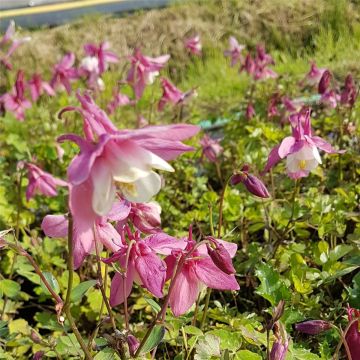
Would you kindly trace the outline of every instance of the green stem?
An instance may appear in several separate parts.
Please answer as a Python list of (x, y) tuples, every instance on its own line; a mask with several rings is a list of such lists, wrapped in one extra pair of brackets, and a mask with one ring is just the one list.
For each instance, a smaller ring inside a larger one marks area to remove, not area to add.
[(211, 294), (211, 288), (209, 288), (208, 287), (205, 301), (205, 305), (201, 322), (200, 329), (202, 330), (205, 324), (206, 319), (207, 317), (207, 313), (209, 305)]
[(126, 330), (129, 330), (129, 318), (128, 309), (127, 298), (126, 293), (127, 295), (126, 280), (127, 276), (128, 268), (130, 253), (132, 247), (136, 242), (135, 240), (131, 240), (128, 247), (126, 255), (125, 266), (125, 272), (123, 275), (123, 284), (124, 304), (124, 308), (125, 326)]

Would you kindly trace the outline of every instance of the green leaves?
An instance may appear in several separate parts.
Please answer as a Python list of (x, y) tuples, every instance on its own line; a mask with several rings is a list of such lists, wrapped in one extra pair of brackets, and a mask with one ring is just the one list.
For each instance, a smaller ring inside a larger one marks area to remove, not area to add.
[[(59, 284), (55, 278), (52, 273), (48, 272), (43, 272), (43, 274), (48, 283), (53, 291), (57, 294), (59, 294), (60, 290)], [(40, 285), (41, 285), (42, 290), (47, 294), (50, 295), (50, 292), (46, 286), (42, 280)]]
[(0, 297), (2, 297), (4, 295), (10, 298), (14, 298), (19, 294), (21, 289), (20, 284), (12, 280), (6, 279), (2, 280), (0, 280)]
[(165, 327), (160, 325), (156, 325), (152, 330), (141, 351), (141, 355), (149, 352), (154, 348), (159, 345), (159, 344), (162, 340), (164, 338), (165, 332)]
[(70, 299), (72, 302), (76, 302), (80, 301), (87, 291), (97, 283), (97, 280), (89, 280), (79, 284), (75, 287), (73, 288), (71, 292)]
[(256, 293), (263, 297), (267, 300), (274, 306), (278, 304), (280, 300), (289, 300), (291, 295), (288, 287), (285, 283), (280, 277), (279, 273), (276, 272), (273, 267), (267, 264), (262, 264), (257, 267), (255, 274), (260, 279), (261, 285), (257, 288)]

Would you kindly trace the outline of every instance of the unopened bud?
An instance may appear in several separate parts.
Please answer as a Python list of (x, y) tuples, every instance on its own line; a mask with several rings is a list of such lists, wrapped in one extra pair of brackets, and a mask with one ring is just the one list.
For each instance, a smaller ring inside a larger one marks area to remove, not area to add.
[(318, 93), (320, 94), (324, 94), (328, 88), (329, 87), (332, 76), (330, 72), (327, 70), (325, 70), (320, 80), (318, 87)]
[(234, 274), (236, 271), (232, 263), (232, 260), (230, 255), (224, 246), (220, 243), (215, 240), (214, 241), (216, 247), (214, 250), (209, 244), (205, 245), (207, 246), (208, 253), (210, 257), (216, 266), (222, 271), (227, 274)]
[(140, 344), (140, 343), (136, 337), (130, 334), (130, 335), (127, 336), (127, 341), (129, 349), (130, 355), (133, 356), (136, 352)]
[(30, 337), (33, 342), (37, 344), (41, 343), (41, 339), (39, 335), (36, 331), (32, 329), (31, 332), (31, 333)]
[(329, 330), (333, 326), (329, 322), (321, 320), (311, 320), (309, 321), (305, 321), (301, 323), (295, 325), (296, 330), (306, 334), (312, 335), (316, 335), (322, 332)]

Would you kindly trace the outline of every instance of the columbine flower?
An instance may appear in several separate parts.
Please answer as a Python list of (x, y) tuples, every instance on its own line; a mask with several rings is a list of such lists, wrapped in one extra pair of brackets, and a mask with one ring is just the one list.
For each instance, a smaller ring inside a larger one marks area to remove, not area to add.
[(174, 85), (168, 80), (165, 78), (161, 78), (161, 83), (163, 91), (163, 94), (158, 104), (158, 111), (162, 111), (167, 103), (171, 103), (175, 105), (182, 103), (187, 97), (188, 99), (190, 95), (191, 96), (190, 92), (184, 93), (181, 91)]
[(318, 85), (319, 82), (323, 75), (323, 73), (328, 69), (324, 68), (319, 68), (317, 67), (315, 62), (314, 61), (309, 65), (311, 66), (310, 70), (306, 75), (304, 79), (301, 83), (304, 84), (304, 83), (309, 85), (312, 86)]
[(288, 176), (294, 179), (305, 177), (321, 163), (321, 158), (318, 149), (320, 149), (328, 153), (342, 153), (345, 151), (337, 151), (327, 142), (323, 139), (317, 136), (312, 136), (310, 113), (310, 109), (290, 116), (290, 121), (292, 129), (292, 136), (287, 137), (282, 141), (280, 145), (275, 146), (270, 152), (267, 163), (263, 172), (264, 173), (268, 171), (280, 161), (281, 159), (286, 158), (286, 163)]
[(213, 139), (209, 136), (206, 133), (203, 138), (200, 140), (200, 144), (202, 147), (202, 159), (204, 155), (210, 162), (215, 162), (219, 159), (218, 158), (223, 151), (223, 149), (218, 139)]
[(109, 62), (110, 63), (117, 63), (119, 60), (118, 56), (113, 52), (108, 50), (110, 46), (109, 42), (103, 42), (98, 46), (95, 44), (90, 43), (85, 45), (84, 44), (84, 49), (87, 56), (93, 58), (97, 59), (97, 71), (100, 75), (105, 71), (107, 70)]
[(329, 70), (325, 70), (323, 73), (318, 85), (318, 93), (320, 94), (324, 94), (328, 89), (330, 85), (332, 77), (332, 75)]
[(256, 66), (255, 62), (250, 53), (248, 53), (243, 64), (242, 65), (239, 71), (241, 72), (245, 70), (249, 75), (254, 75), (256, 70)]
[(212, 237), (208, 237), (207, 240), (209, 240), (211, 244), (206, 244), (208, 254), (216, 266), (222, 271), (227, 274), (235, 274), (236, 271), (232, 263), (231, 256), (228, 250), (221, 241)]
[(280, 99), (278, 94), (276, 92), (270, 99), (268, 105), (267, 112), (267, 116), (270, 118), (281, 115), (278, 109), (278, 107)]
[(18, 121), (23, 121), (25, 118), (25, 110), (31, 107), (31, 102), (25, 98), (25, 90), (24, 73), (20, 70), (17, 74), (17, 78), (14, 86), (11, 92), (3, 94), (0, 98), (0, 103), (2, 103), (6, 111), (12, 112)]
[[(133, 130), (118, 130), (108, 118), (105, 112), (98, 108), (89, 96), (82, 96), (78, 93), (78, 97), (81, 102), (82, 108), (68, 107), (61, 112), (77, 109), (83, 115), (84, 123), (85, 139), (73, 134), (60, 136), (59, 141), (69, 140), (74, 142), (80, 147), (80, 154), (75, 157), (68, 168), (69, 181), (75, 186), (79, 186), (88, 180), (92, 185), (92, 189), (89, 195), (92, 199), (92, 207), (97, 214), (103, 216), (109, 211), (114, 200), (117, 188), (125, 199), (134, 202), (147, 202), (161, 189), (161, 178), (153, 169), (169, 171), (175, 171), (166, 161), (173, 159), (183, 152), (193, 149), (183, 144), (180, 141), (191, 137), (199, 131), (198, 126), (188, 125), (182, 125), (156, 126)], [(95, 144), (94, 132), (98, 138)]]
[(151, 202), (147, 203), (131, 203), (131, 210), (129, 216), (129, 218), (133, 224), (137, 229), (143, 233), (155, 233), (160, 231), (161, 219), (160, 215), (161, 213), (161, 209), (160, 205), (156, 202)]
[(287, 352), (288, 352), (289, 340), (286, 332), (284, 327), (278, 322), (274, 325), (275, 331), (274, 329), (276, 341), (273, 344), (270, 354), (270, 360), (285, 360)]
[(34, 74), (32, 78), (28, 81), (28, 85), (30, 90), (31, 97), (33, 102), (36, 102), (39, 97), (44, 93), (44, 91), (50, 96), (55, 96), (55, 93), (52, 87), (46, 82), (42, 80), (41, 75), (37, 74)]
[(240, 182), (244, 184), (248, 191), (254, 195), (263, 198), (269, 198), (270, 196), (269, 192), (265, 186), (262, 181), (255, 176), (251, 174), (249, 174), (249, 165), (245, 164), (240, 171), (236, 173), (231, 177), (230, 182), (232, 185), (236, 185)]
[(316, 335), (328, 330), (332, 328), (332, 324), (327, 321), (321, 320), (308, 320), (310, 321), (305, 321), (297, 324), (295, 325), (295, 329), (300, 332), (311, 335)]
[(202, 46), (199, 35), (197, 35), (193, 37), (186, 40), (185, 41), (185, 47), (190, 53), (194, 55), (201, 56), (202, 54)]
[[(109, 250), (114, 252), (119, 250), (124, 247), (120, 234), (116, 230), (110, 221), (122, 221), (128, 217), (130, 210), (130, 206), (124, 201), (116, 201), (107, 216), (101, 217), (94, 213), (91, 207), (91, 200), (88, 196), (88, 187), (92, 185), (87, 183), (70, 191), (70, 199), (69, 203), (71, 212), (73, 217), (73, 232), (74, 254), (74, 267), (77, 268), (82, 264), (86, 256), (95, 251), (95, 244), (103, 245)], [(41, 227), (47, 237), (60, 238), (67, 237), (68, 231), (68, 219), (66, 215), (46, 215), (42, 222)]]
[[(15, 23), (12, 19), (12, 21), (10, 21), (9, 25), (5, 33), (0, 41), (0, 63), (3, 63), (6, 68), (10, 70), (12, 69), (12, 66), (9, 61), (10, 56), (11, 56), (20, 45), (31, 40), (31, 38), (29, 37), (25, 37), (21, 39), (15, 39), (13, 38), (15, 34)], [(11, 43), (11, 45), (7, 47), (8, 43)]]
[(353, 107), (354, 105), (358, 94), (356, 88), (353, 78), (351, 74), (348, 74), (345, 80), (345, 84), (343, 90), (341, 94), (340, 100), (341, 104)]
[(116, 109), (123, 106), (131, 104), (132, 102), (127, 95), (120, 93), (118, 87), (115, 87), (113, 90), (113, 96), (111, 100), (107, 106), (107, 110), (109, 114), (111, 114), (115, 113)]
[[(166, 257), (165, 261), (167, 265), (167, 280), (172, 277), (177, 259), (186, 259), (182, 267), (177, 274), (170, 297), (170, 307), (174, 315), (177, 316), (184, 314), (195, 302), (201, 290), (204, 286), (215, 289), (222, 290), (239, 290), (239, 286), (234, 275), (226, 273), (217, 266), (207, 252), (206, 246), (202, 245), (195, 249), (196, 243), (189, 237), (185, 250), (172, 251), (172, 254)], [(217, 239), (227, 250), (231, 258), (236, 254), (237, 245), (225, 242)]]
[[(155, 254), (168, 255), (174, 249), (180, 249), (185, 247), (186, 243), (164, 233), (160, 233), (141, 239), (138, 232), (134, 236), (128, 232), (128, 234), (133, 242), (131, 249), (130, 249), (123, 238), (124, 247), (119, 251), (109, 258), (102, 260), (106, 263), (118, 262), (121, 268), (126, 271), (126, 293), (124, 293), (124, 275), (117, 272), (114, 276), (111, 283), (110, 298), (110, 305), (115, 306), (124, 302), (124, 298), (130, 295), (134, 281), (148, 290), (155, 296), (161, 298), (163, 295), (163, 288), (166, 277), (166, 263)], [(129, 252), (129, 259), (126, 269), (126, 256)]]
[(245, 49), (245, 45), (240, 45), (236, 39), (235, 37), (231, 36), (229, 39), (229, 49), (224, 52), (224, 55), (231, 58), (231, 66), (235, 66), (237, 63), (241, 63), (242, 61), (242, 57), (241, 52)]
[[(359, 325), (359, 321), (355, 321), (351, 326), (348, 331), (345, 338), (347, 343), (353, 360), (357, 359), (357, 358), (360, 353), (360, 338)], [(360, 318), (360, 311), (349, 307), (348, 310), (348, 320), (351, 321), (356, 318)]]
[(133, 54), (131, 58), (131, 67), (128, 73), (127, 78), (128, 83), (132, 86), (135, 94), (136, 99), (140, 99), (142, 95), (147, 84), (152, 84), (157, 76), (159, 75), (159, 71), (163, 68), (169, 59), (171, 55), (164, 55), (159, 57), (153, 58), (143, 55), (139, 49), (135, 49)]
[(328, 106), (331, 108), (336, 108), (337, 104), (340, 99), (340, 97), (336, 92), (335, 90), (327, 90), (321, 95), (320, 102), (327, 106)]
[(60, 85), (64, 87), (68, 94), (72, 93), (71, 92), (71, 86), (70, 82), (78, 78), (77, 70), (73, 67), (75, 60), (75, 55), (72, 53), (68, 53), (63, 57), (59, 63), (54, 66), (53, 76), (50, 84), (54, 89)]
[(28, 171), (28, 181), (29, 181), (26, 192), (26, 196), (27, 202), (37, 193), (47, 196), (52, 197), (57, 195), (57, 189), (56, 191), (57, 186), (67, 186), (68, 184), (64, 181), (60, 179), (55, 178), (50, 174), (44, 171), (35, 165), (30, 163), (24, 163)]
[(253, 102), (249, 102), (246, 108), (245, 116), (247, 120), (251, 120), (256, 114), (255, 109), (252, 103)]

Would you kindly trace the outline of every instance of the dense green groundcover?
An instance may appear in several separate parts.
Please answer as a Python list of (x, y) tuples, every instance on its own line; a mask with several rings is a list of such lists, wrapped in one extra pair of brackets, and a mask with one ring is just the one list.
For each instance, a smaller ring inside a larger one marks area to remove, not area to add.
[[(181, 112), (170, 106), (161, 114), (155, 110), (162, 93), (158, 80), (146, 90), (135, 111), (131, 106), (120, 108), (110, 117), (119, 128), (135, 127), (139, 113), (156, 125), (177, 122), (180, 114), (183, 122), (203, 125), (208, 134), (220, 138), (224, 151), (215, 164), (201, 158), (200, 140), (204, 132), (188, 142), (196, 149), (173, 162), (175, 173), (164, 174), (164, 187), (155, 199), (162, 207), (162, 227), (165, 232), (176, 237), (186, 236), (189, 225), (193, 224), (194, 236), (198, 238), (218, 229), (220, 199), (226, 180), (245, 163), (251, 164), (251, 172), (259, 176), (271, 149), (290, 133), (290, 127), (280, 114), (270, 118), (267, 113), (268, 103), (274, 95), (305, 99), (312, 107), (312, 124), (315, 133), (347, 153), (341, 155), (321, 153), (323, 163), (307, 177), (297, 182), (287, 177), (284, 160), (262, 178), (273, 197), (263, 200), (252, 196), (243, 185), (228, 186), (224, 194), (222, 239), (239, 244), (234, 263), (240, 290), (236, 292), (202, 291), (197, 307), (179, 317), (174, 317), (168, 309), (164, 337), (154, 356), (159, 359), (223, 359), (250, 360), (265, 359), (275, 339), (272, 329), (267, 332), (275, 308), (282, 299), (286, 302), (280, 321), (289, 336), (289, 350), (286, 359), (302, 360), (331, 359), (341, 338), (337, 330), (332, 329), (315, 336), (302, 334), (294, 329), (294, 324), (309, 319), (323, 319), (345, 329), (347, 322), (347, 305), (360, 309), (360, 211), (359, 204), (360, 182), (359, 101), (352, 107), (327, 108), (316, 101), (314, 88), (302, 88), (298, 85), (309, 69), (309, 61), (314, 60), (334, 74), (333, 84), (340, 89), (347, 74), (352, 73), (358, 87), (360, 45), (359, 4), (345, 1), (321, 2), (316, 6), (307, 1), (250, 3), (239, 1), (212, 1), (187, 4), (113, 20), (112, 26), (97, 34), (96, 41), (110, 39), (116, 50), (116, 38), (129, 39), (129, 47), (140, 45), (145, 54), (153, 56), (173, 52), (165, 32), (163, 49), (157, 42), (164, 30), (150, 25), (165, 19), (180, 29), (176, 13), (188, 14), (189, 22), (175, 40), (174, 57), (163, 72), (183, 91), (196, 88), (198, 96), (191, 99)], [(66, 189), (60, 189), (57, 197), (37, 196), (29, 201), (25, 199), (27, 180), (17, 168), (18, 160), (32, 161), (59, 178), (65, 179), (67, 166), (79, 149), (70, 143), (61, 144), (66, 153), (60, 162), (55, 145), (57, 137), (66, 132), (82, 133), (82, 122), (77, 114), (67, 114), (61, 121), (56, 115), (65, 106), (79, 104), (74, 93), (69, 96), (64, 92), (51, 99), (45, 96), (27, 112), (25, 122), (19, 122), (8, 111), (0, 120), (0, 230), (13, 229), (5, 238), (11, 242), (16, 232), (20, 244), (33, 257), (57, 293), (65, 299), (68, 283), (67, 240), (46, 237), (39, 226), (45, 214), (66, 213)], [(36, 352), (44, 351), (44, 358), (82, 359), (81, 349), (67, 321), (63, 325), (58, 322), (52, 299), (27, 258), (4, 246), (0, 253), (0, 359), (31, 359)], [(87, 341), (97, 328), (95, 359), (116, 359), (110, 322), (99, 320), (99, 312), (106, 313), (100, 292), (96, 285), (97, 270), (93, 255), (89, 257), (74, 275), (71, 310), (81, 334)], [(232, 67), (223, 55), (229, 35), (234, 35), (251, 50), (260, 41), (266, 41), (266, 47), (274, 58), (278, 78), (255, 83), (246, 73)], [(128, 302), (132, 332), (139, 340), (143, 337), (161, 302), (139, 286), (135, 286)], [(83, 29), (105, 21), (96, 17), (71, 25), (69, 34), (64, 29), (36, 30), (32, 35), (36, 44), (53, 34), (59, 55), (71, 50), (81, 55), (84, 39), (72, 37)], [(123, 78), (128, 65), (125, 57), (103, 75), (106, 88), (95, 100), (104, 109), (111, 98), (113, 85)], [(16, 57), (13, 65), (31, 75), (33, 62), (46, 55), (44, 44), (38, 45), (33, 58), (26, 57), (31, 49), (28, 44), (19, 50), (23, 58)], [(185, 34), (199, 33), (203, 40), (203, 57), (190, 57), (179, 50)], [(1, 76), (1, 93), (9, 90), (15, 79), (16, 70)], [(113, 309), (118, 329), (123, 330), (124, 312), (122, 305)], [(42, 59), (40, 71), (48, 78), (54, 61)], [(257, 113), (250, 121), (245, 118), (245, 109), (250, 99)], [(114, 269), (103, 265), (103, 270), (113, 277)], [(254, 34), (246, 35), (246, 15), (249, 28)], [(128, 33), (122, 33), (121, 21), (126, 24)], [(85, 89), (85, 84), (78, 80), (75, 87)], [(223, 14), (223, 28), (219, 24), (219, 13)], [(154, 44), (147, 42), (149, 30)], [(131, 32), (139, 24), (136, 30), (140, 41)], [(210, 300), (208, 309), (204, 309), (208, 295)], [(343, 346), (339, 358), (346, 358)], [(131, 96), (131, 90), (125, 87), (123, 91)], [(207, 31), (213, 22), (215, 30)], [(197, 28), (196, 15), (201, 19)], [(216, 28), (223, 32), (214, 35)], [(106, 291), (110, 291), (109, 279)]]

